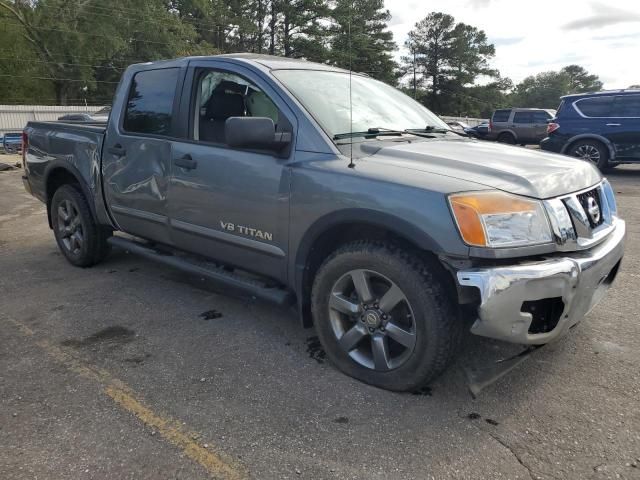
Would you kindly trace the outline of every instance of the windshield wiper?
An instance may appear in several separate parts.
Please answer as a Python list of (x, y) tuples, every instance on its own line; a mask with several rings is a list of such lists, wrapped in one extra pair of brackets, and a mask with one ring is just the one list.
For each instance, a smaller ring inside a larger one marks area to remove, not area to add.
[(465, 133), (457, 132), (452, 129), (449, 129), (437, 127), (431, 125), (427, 125), (424, 129), (408, 129), (404, 131), (410, 133), (417, 135), (423, 134), (442, 133), (451, 133), (460, 136), (465, 137), (469, 136)]
[(353, 132), (349, 132), (337, 134), (334, 135), (333, 139), (336, 140), (355, 137), (366, 137), (389, 136), (396, 136), (411, 133), (405, 130), (399, 130), (389, 129), (382, 127), (370, 127), (367, 131)]

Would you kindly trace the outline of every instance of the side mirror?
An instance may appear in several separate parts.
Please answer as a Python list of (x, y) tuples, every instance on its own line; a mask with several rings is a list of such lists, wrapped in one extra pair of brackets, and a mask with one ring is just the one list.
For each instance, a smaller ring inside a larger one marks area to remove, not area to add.
[(225, 143), (232, 147), (262, 148), (270, 150), (281, 151), (291, 143), (291, 133), (285, 132), (275, 132), (275, 126), (273, 120), (267, 117), (229, 117), (225, 122)]

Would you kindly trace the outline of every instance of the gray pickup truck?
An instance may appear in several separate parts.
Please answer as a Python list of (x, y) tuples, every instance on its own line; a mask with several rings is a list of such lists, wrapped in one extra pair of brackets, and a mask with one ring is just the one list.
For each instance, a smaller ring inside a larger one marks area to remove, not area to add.
[(112, 245), (207, 278), (255, 297), (297, 307), (303, 326), (314, 326), (329, 359), (346, 374), (388, 390), (410, 390), (420, 387), (442, 372), (452, 359), (465, 328), (475, 334), (525, 345), (542, 345), (560, 337), (584, 317), (613, 282), (624, 252), (625, 222), (619, 218), (612, 188), (592, 164), (578, 159), (460, 137), (430, 111), (392, 87), (362, 75), (319, 64), (274, 57), (242, 54), (189, 58), (133, 65), (123, 73), (107, 126), (30, 121), (23, 134), (26, 189), (46, 204), (49, 224), (62, 253), (74, 265), (86, 268), (103, 260)]

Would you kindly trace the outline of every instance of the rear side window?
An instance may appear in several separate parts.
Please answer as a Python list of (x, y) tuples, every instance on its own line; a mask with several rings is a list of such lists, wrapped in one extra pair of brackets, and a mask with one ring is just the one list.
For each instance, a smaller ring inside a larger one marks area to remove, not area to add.
[(575, 105), (580, 112), (585, 116), (590, 117), (606, 117), (610, 116), (612, 108), (614, 97), (606, 96), (589, 98), (576, 101)]
[(515, 112), (513, 122), (517, 124), (525, 124), (532, 123), (532, 114), (529, 112)]
[(158, 135), (170, 135), (172, 114), (174, 100), (179, 70), (177, 67), (168, 69), (150, 70), (137, 73), (133, 78), (128, 98), (123, 127), (129, 132)]
[(613, 117), (633, 117), (640, 118), (640, 95), (630, 95), (626, 96), (620, 96), (616, 97), (611, 115)]
[(548, 112), (544, 111), (537, 111), (532, 113), (533, 124), (534, 123), (538, 124), (543, 123), (547, 123), (551, 116)]
[(511, 110), (496, 110), (493, 115), (493, 122), (507, 122), (509, 119), (511, 112)]

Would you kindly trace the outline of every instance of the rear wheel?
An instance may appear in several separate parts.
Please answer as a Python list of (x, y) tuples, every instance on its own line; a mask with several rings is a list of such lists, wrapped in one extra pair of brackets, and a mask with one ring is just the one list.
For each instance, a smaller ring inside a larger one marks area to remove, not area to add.
[(365, 242), (356, 242), (341, 248), (328, 258), (317, 273), (312, 290), (312, 307), (316, 331), (329, 359), (343, 372), (362, 381), (382, 388), (400, 391), (416, 389), (433, 379), (444, 370), (455, 353), (461, 328), (455, 310), (446, 293), (444, 285), (434, 278), (427, 264), (404, 252), (389, 245)]
[(83, 195), (75, 186), (67, 184), (57, 189), (52, 199), (51, 206), (51, 220), (55, 238), (61, 251), (71, 264), (81, 267), (87, 267), (98, 263), (108, 254), (109, 248), (106, 240), (112, 233), (97, 224), (94, 220), (86, 200)]
[(516, 143), (516, 140), (513, 134), (509, 133), (502, 133), (498, 136), (497, 140), (499, 143), (512, 144), (512, 145)]
[(593, 140), (580, 140), (571, 145), (568, 151), (570, 155), (593, 163), (601, 170), (605, 170), (609, 165), (609, 153), (606, 147), (600, 142)]

